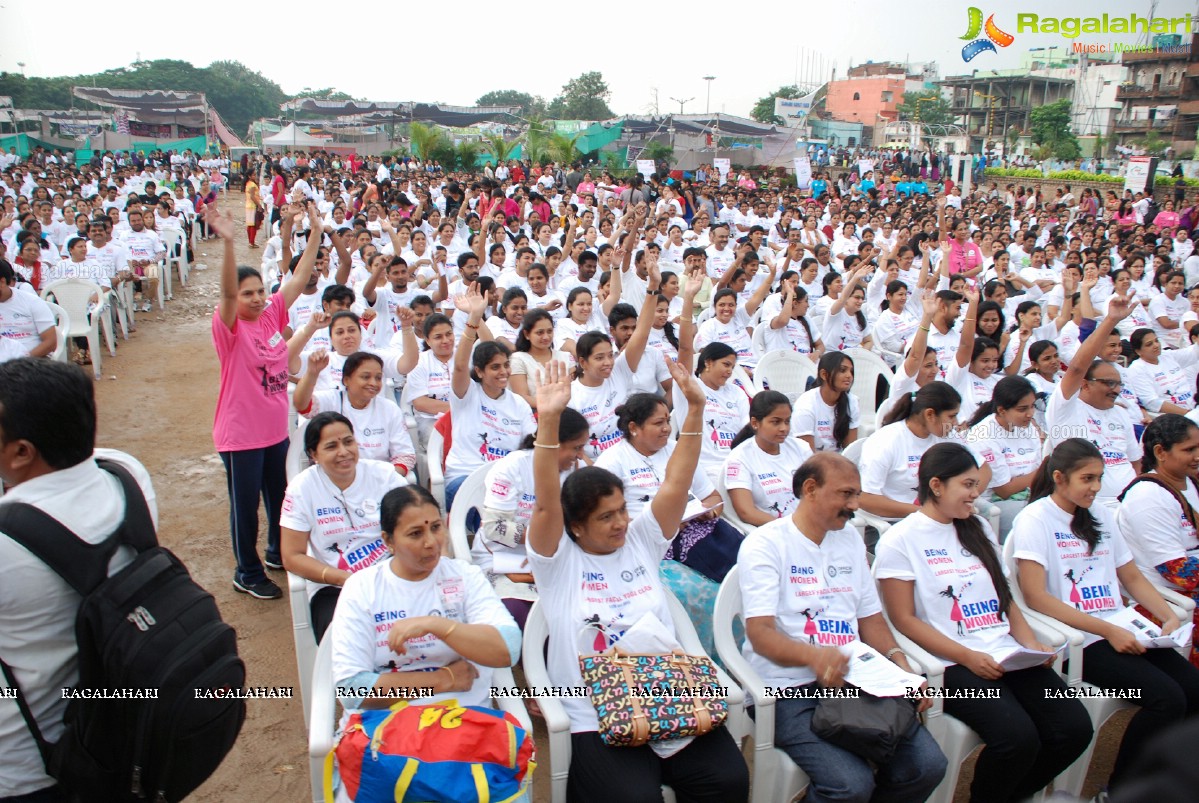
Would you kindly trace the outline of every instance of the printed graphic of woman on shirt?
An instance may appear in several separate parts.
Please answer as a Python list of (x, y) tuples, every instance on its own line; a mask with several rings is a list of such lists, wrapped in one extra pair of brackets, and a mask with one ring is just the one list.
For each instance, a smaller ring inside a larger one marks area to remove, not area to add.
[(338, 555), (337, 566), (338, 569), (344, 571), (351, 571), (350, 567), (345, 559), (344, 554), (339, 544), (335, 542), (331, 546), (327, 547), (327, 551), (334, 552)]
[(955, 595), (952, 584), (938, 594), (951, 599), (953, 603), (950, 613), (950, 619), (957, 624), (957, 631), (958, 635), (965, 635), (963, 620), (964, 618), (962, 614), (959, 602), (961, 597), (960, 593)]
[(818, 610), (814, 615), (810, 609), (805, 609), (799, 612), (805, 617), (804, 634), (808, 636), (810, 644), (816, 644), (817, 627), (814, 623), (815, 618), (820, 615)]
[(482, 441), (479, 450), (480, 454), (486, 459), (487, 455), (488, 441), (488, 436), (486, 432), (485, 432), (480, 435)]
[(1082, 599), (1078, 589), (1078, 585), (1091, 567), (1087, 567), (1076, 579), (1074, 576), (1074, 569), (1070, 568), (1064, 574), (1065, 579), (1069, 580), (1071, 584), (1070, 598), (1070, 602), (1075, 606), (1077, 610), (1081, 610), (1081, 603)]
[(717, 431), (716, 427), (716, 423), (715, 419), (711, 419), (707, 422), (712, 431), (710, 437), (714, 445), (719, 446), (719, 440)]

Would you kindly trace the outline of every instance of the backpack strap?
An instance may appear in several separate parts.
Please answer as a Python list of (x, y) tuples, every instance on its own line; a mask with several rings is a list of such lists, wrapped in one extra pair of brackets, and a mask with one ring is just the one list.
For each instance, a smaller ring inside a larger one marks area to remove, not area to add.
[[(1118, 496), (1118, 500), (1122, 502), (1129, 490), (1139, 482), (1149, 482), (1167, 490), (1180, 504), (1184, 516), (1198, 532), (1199, 530), (1196, 513), (1183, 494), (1156, 475), (1152, 474), (1142, 474), (1133, 480)], [(1188, 486), (1191, 482), (1188, 477)]]
[(36, 721), (21, 689), (9, 664), (0, 657), (0, 668), (9, 687), (17, 691), (16, 702), (19, 710), (28, 728), (33, 736), (47, 774), (50, 775), (50, 745), (45, 739)]

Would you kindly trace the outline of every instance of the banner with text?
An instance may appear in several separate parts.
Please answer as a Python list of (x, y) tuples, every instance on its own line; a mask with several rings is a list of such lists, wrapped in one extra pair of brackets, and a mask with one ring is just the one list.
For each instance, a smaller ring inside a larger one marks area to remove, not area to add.
[(801, 190), (806, 190), (810, 188), (812, 176), (810, 159), (806, 157), (796, 157), (794, 160), (794, 167), (796, 174), (797, 187)]

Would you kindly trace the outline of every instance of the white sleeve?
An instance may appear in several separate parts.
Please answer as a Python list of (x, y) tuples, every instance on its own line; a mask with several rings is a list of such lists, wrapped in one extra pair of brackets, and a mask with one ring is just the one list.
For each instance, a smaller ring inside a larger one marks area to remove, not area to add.
[(333, 620), (326, 635), (332, 638), (332, 675), (335, 682), (342, 682), (361, 672), (375, 672), (374, 643), (378, 635), (375, 631), (373, 613), (370, 609), (369, 601), (362, 597), (370, 590), (371, 572), (351, 575), (339, 595)]
[[(816, 436), (816, 415), (812, 408), (813, 406), (810, 402), (811, 396), (808, 394), (814, 391), (807, 391), (797, 400), (793, 411), (791, 423), (791, 435), (796, 437), (805, 435)], [(819, 393), (816, 389), (814, 392)]]
[[(749, 467), (743, 462), (742, 457), (738, 450), (734, 450), (726, 460), (723, 471), (726, 490), (737, 489), (752, 490), (752, 473)], [(696, 472), (697, 476), (706, 472)]]
[(883, 494), (887, 477), (891, 467), (890, 440), (878, 438), (868, 438), (864, 444), (859, 467), (861, 478), (861, 487), (863, 492), (879, 495)]
[(1152, 378), (1144, 370), (1129, 370), (1127, 374), (1132, 391), (1141, 405), (1150, 412), (1159, 412), (1165, 400)]
[(1149, 482), (1138, 482), (1128, 491), (1122, 503), (1120, 520), (1130, 524), (1135, 515), (1136, 527), (1122, 527), (1122, 533), (1127, 541), (1132, 541), (1153, 567), (1188, 556), (1182, 538), (1182, 510), (1176, 499), (1164, 489), (1158, 487)]
[(770, 537), (761, 536), (744, 541), (736, 562), (740, 568), (739, 581), (742, 597), (742, 612), (745, 619), (764, 616), (774, 617), (778, 613), (780, 588), (783, 581), (782, 556), (778, 554)]
[(1025, 508), (1013, 523), (1009, 538), (1014, 541), (1014, 557), (1018, 559), (1030, 560), (1044, 567), (1049, 567), (1049, 549), (1057, 548), (1055, 544), (1046, 542), (1046, 529), (1036, 511)]
[(916, 577), (910, 558), (906, 551), (901, 537), (892, 536), (892, 531), (887, 531), (880, 539), (876, 547), (876, 553), (874, 567), (874, 574), (877, 579), (898, 579), (908, 581), (915, 581)]
[(301, 532), (311, 532), (314, 524), (312, 513), (312, 507), (305, 493), (308, 480), (317, 469), (313, 467), (302, 472), (292, 479), (286, 489), (280, 520), (280, 526)]

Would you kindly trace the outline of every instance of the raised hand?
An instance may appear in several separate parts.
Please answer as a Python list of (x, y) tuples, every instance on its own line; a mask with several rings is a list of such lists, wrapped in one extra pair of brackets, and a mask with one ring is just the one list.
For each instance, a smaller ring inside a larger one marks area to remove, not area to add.
[(455, 297), (454, 301), (456, 308), (464, 312), (469, 316), (476, 316), (481, 317), (486, 308), (486, 300), (481, 293), (477, 282), (470, 284), (467, 292), (463, 295)]
[(410, 308), (404, 307), (397, 307), (395, 311), (395, 316), (399, 321), (401, 329), (406, 329), (414, 326), (415, 314)]
[(1108, 303), (1108, 313), (1106, 317), (1118, 321), (1122, 320), (1131, 314), (1136, 305), (1135, 297), (1136, 293), (1136, 289), (1131, 289), (1128, 296), (1113, 295)]
[(569, 404), (571, 393), (571, 376), (567, 365), (562, 361), (551, 360), (543, 369), (537, 388), (536, 396), (538, 416), (543, 416), (561, 413)]
[(1098, 269), (1096, 268), (1091, 268), (1086, 270), (1082, 283), (1082, 288), (1089, 291), (1092, 288), (1097, 284), (1099, 278)]
[(676, 385), (683, 394), (689, 405), (693, 407), (706, 404), (706, 398), (697, 378), (689, 369), (677, 361), (663, 355), (667, 366)]
[(324, 349), (317, 349), (309, 354), (307, 364), (308, 370), (318, 374), (328, 366), (330, 361), (330, 356), (328, 350)]
[(922, 310), (925, 318), (930, 319), (934, 316), (938, 308), (938, 300), (935, 293), (925, 290), (921, 297)]
[(319, 310), (313, 311), (305, 325), (310, 332), (314, 332), (329, 325), (331, 317), (328, 313)]

